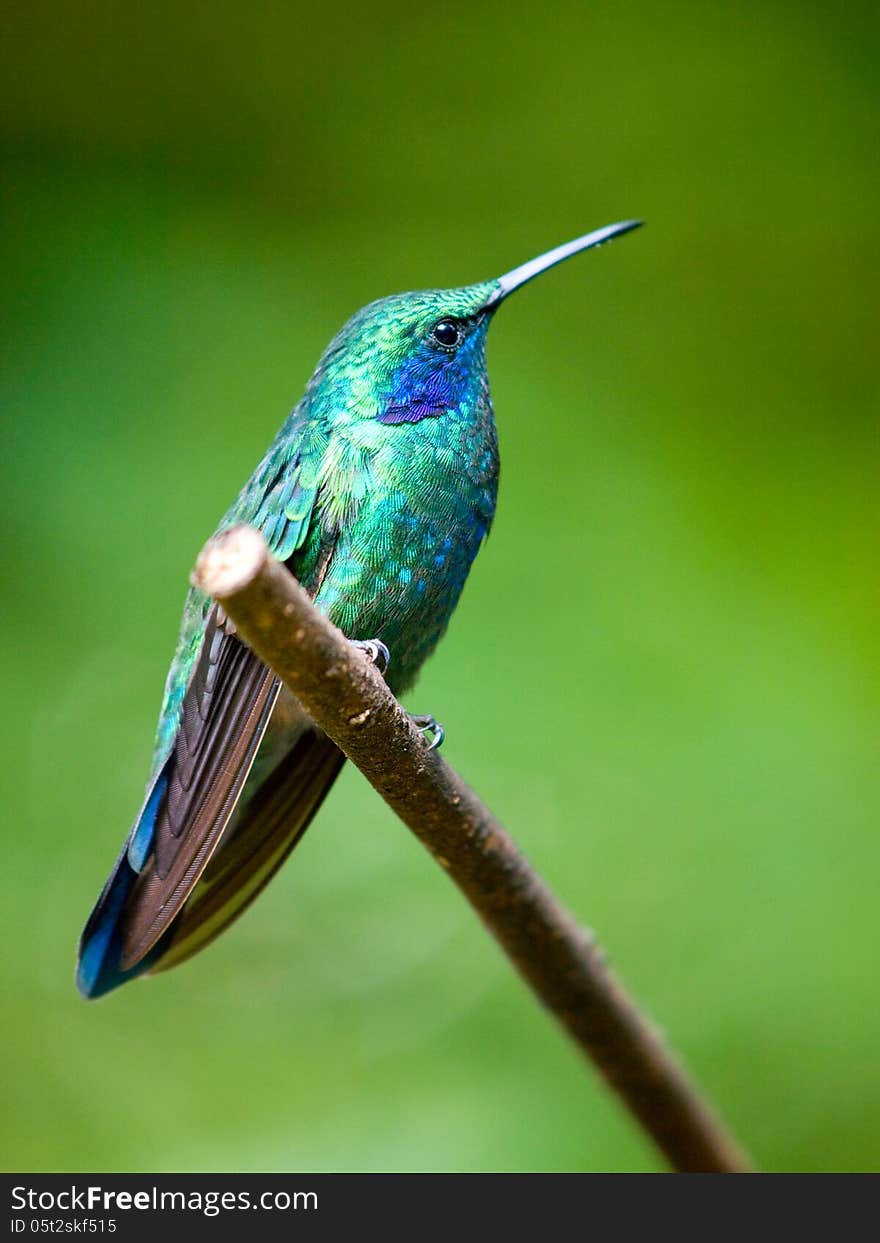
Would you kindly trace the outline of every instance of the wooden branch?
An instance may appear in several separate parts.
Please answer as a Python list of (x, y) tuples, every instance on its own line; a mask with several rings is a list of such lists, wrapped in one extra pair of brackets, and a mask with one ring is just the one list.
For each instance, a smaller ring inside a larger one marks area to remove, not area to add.
[(503, 827), (435, 750), (431, 751), (370, 660), (321, 614), (288, 570), (272, 557), (260, 533), (238, 526), (209, 541), (199, 558), (192, 581), (220, 603), (246, 642), (275, 671), (317, 723), (347, 755), (459, 887), (535, 993), (596, 1066), (677, 1171), (741, 1172), (750, 1168), (748, 1159), (690, 1082), (686, 1074), (608, 968), (592, 934), (579, 927), (529, 865)]

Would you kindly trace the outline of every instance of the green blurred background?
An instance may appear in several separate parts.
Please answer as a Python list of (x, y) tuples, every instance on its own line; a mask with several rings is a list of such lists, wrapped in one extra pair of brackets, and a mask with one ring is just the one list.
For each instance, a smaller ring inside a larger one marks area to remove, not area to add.
[(446, 754), (498, 813), (565, 902), (597, 929), (613, 961), (766, 1169), (867, 1169), (880, 1165), (880, 973), (876, 972), (880, 702), (877, 551), (878, 7), (799, 3), (470, 4), (389, 6), (6, 4), (3, 15), (3, 607), (4, 853), (3, 1058), (8, 1080), (1, 1162), (15, 1170), (578, 1170), (659, 1168), (655, 1155), (529, 995), (446, 879), (354, 771), (347, 771), (291, 864), (232, 933), (180, 970), (84, 1005), (71, 983), (76, 936), (141, 798), (161, 688), (193, 557), (299, 394), (327, 338), (358, 305), (390, 291), (484, 279), (589, 228), (635, 214), (650, 222), (642, 233), (562, 267), (513, 300), (493, 326), (489, 357), (504, 460), (499, 515), (447, 638), (408, 703), (446, 723)]

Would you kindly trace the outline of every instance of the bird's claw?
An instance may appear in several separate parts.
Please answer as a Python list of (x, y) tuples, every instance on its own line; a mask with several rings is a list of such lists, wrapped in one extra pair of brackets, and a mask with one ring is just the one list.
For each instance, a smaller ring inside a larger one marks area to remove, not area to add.
[[(364, 654), (374, 664), (381, 674), (386, 674), (391, 658), (389, 649), (380, 639), (364, 640), (351, 640), (352, 645)], [(431, 715), (412, 715), (411, 720), (418, 730), (424, 737), (429, 751), (437, 749), (442, 745), (445, 737), (444, 727)], [(427, 741), (427, 735), (431, 735), (430, 742)]]
[(365, 641), (351, 640), (353, 646), (364, 653), (367, 657), (376, 667), (381, 674), (385, 674), (390, 664), (391, 656), (388, 648), (381, 640), (374, 639)]
[(445, 737), (444, 727), (431, 715), (412, 715), (411, 720), (422, 735), (432, 734), (432, 738), (426, 747), (429, 751), (437, 749), (442, 745)]

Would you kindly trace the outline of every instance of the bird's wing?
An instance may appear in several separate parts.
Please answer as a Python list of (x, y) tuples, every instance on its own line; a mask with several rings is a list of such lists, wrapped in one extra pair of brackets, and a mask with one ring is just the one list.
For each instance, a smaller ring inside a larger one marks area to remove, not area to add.
[(150, 970), (155, 972), (171, 968), (205, 947), (246, 909), (280, 867), (304, 833), (344, 763), (343, 753), (305, 717), (298, 739), (244, 805), (238, 808), (235, 819), (180, 913)]
[[(169, 675), (157, 737), (157, 753), (147, 799), (86, 926), (81, 942), (78, 982), (84, 994), (96, 997), (144, 968), (159, 954), (162, 941), (214, 853), (236, 804), (270, 718), (280, 685), (272, 673), (237, 637), (221, 610), (197, 591), (189, 596), (178, 650)], [(295, 411), (222, 523), (248, 522), (262, 530), (273, 553), (287, 561), (307, 542), (317, 492), (321, 455), (326, 444), (315, 426), (304, 424)], [(304, 565), (300, 571), (307, 587), (311, 566)], [(316, 560), (326, 566), (327, 552), (321, 548)]]
[(278, 679), (236, 636), (216, 604), (210, 611), (199, 658), (184, 697), (173, 749), (165, 768), (166, 790), (157, 810), (150, 849), (125, 908), (122, 923), (120, 966), (124, 971), (136, 965), (158, 941), (179, 912), (214, 851), (238, 799), (265, 730), (279, 690)]

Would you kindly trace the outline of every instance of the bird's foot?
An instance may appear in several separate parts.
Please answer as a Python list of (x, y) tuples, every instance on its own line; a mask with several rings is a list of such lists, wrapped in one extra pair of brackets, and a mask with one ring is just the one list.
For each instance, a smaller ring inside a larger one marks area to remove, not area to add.
[(411, 715), (410, 719), (427, 741), (427, 734), (431, 735), (431, 741), (426, 745), (429, 751), (439, 749), (445, 739), (445, 729), (432, 715)]
[(388, 648), (381, 640), (374, 639), (365, 641), (351, 640), (352, 646), (363, 652), (367, 657), (377, 668), (383, 676), (386, 672), (390, 664), (391, 656)]

